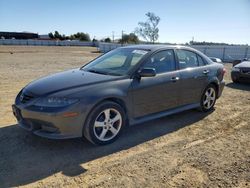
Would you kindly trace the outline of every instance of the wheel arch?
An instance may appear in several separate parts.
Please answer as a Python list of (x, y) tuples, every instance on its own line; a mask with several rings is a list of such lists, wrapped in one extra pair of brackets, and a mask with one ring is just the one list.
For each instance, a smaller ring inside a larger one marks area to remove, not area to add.
[(215, 87), (216, 91), (216, 98), (218, 98), (219, 88), (219, 84), (215, 81), (213, 81), (209, 83), (208, 86), (211, 85), (213, 85)]
[(129, 118), (128, 115), (129, 111), (127, 106), (125, 102), (125, 100), (118, 96), (110, 96), (106, 97), (96, 101), (96, 103), (92, 106), (91, 107), (87, 113), (84, 124), (85, 127), (85, 124), (91, 113), (97, 106), (105, 102), (112, 102), (116, 103), (121, 106), (121, 107), (124, 111), (126, 116), (126, 120), (130, 119)]
[[(89, 139), (90, 137), (89, 133), (87, 132), (85, 128), (86, 128), (89, 118), (94, 109), (99, 105), (106, 102), (113, 102), (121, 106), (121, 107), (124, 111), (125, 115), (125, 123), (126, 121), (125, 126), (129, 125), (128, 124), (128, 112), (127, 114), (128, 109), (127, 108), (124, 100), (123, 100), (119, 97), (115, 97), (111, 96), (113, 97), (107, 97), (100, 100), (95, 103), (88, 112), (86, 116), (85, 120), (83, 124), (82, 131), (82, 136), (83, 136), (89, 140), (89, 141), (92, 139)], [(91, 142), (93, 143), (92, 140)]]
[(105, 98), (97, 102), (96, 106), (95, 104), (93, 108), (104, 102), (109, 101), (119, 104), (123, 109), (126, 115), (128, 111), (125, 101), (119, 97), (108, 97), (106, 98)]

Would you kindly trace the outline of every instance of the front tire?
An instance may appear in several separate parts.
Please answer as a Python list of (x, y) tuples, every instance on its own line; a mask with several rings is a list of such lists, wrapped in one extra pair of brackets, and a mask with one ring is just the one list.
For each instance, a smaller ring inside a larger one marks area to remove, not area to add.
[(111, 143), (115, 141), (119, 136), (126, 123), (125, 113), (123, 109), (119, 104), (109, 101), (100, 104), (93, 109), (90, 113), (83, 128), (83, 135), (91, 142), (96, 145), (103, 145)]
[(213, 85), (209, 85), (205, 90), (202, 95), (200, 103), (201, 108), (200, 106), (201, 111), (206, 112), (211, 111), (213, 108), (216, 102), (217, 94), (217, 90), (215, 86)]
[(232, 78), (233, 83), (239, 83), (239, 80), (233, 77)]

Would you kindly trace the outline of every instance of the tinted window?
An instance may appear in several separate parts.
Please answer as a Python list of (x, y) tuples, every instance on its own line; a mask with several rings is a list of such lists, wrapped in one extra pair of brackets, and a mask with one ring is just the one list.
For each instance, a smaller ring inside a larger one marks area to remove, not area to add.
[(159, 52), (151, 56), (151, 57), (144, 65), (144, 67), (151, 68), (155, 68), (157, 74), (158, 73), (162, 73), (171, 71), (175, 70), (175, 61), (174, 54), (173, 50), (166, 50)]
[(190, 51), (184, 50), (177, 50), (177, 56), (179, 60), (179, 63), (180, 69), (183, 69), (191, 67), (195, 67), (199, 66), (199, 65), (196, 53)]

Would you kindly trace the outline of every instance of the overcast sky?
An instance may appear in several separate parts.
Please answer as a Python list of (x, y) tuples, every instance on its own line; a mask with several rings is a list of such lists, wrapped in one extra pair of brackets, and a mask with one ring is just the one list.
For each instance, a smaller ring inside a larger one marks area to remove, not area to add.
[(194, 37), (194, 41), (205, 41), (220, 42), (240, 44), (250, 44), (250, 0), (125, 0), (121, 1), (115, 0), (25, 0), (0, 0), (0, 31), (23, 31), (36, 32), (40, 34), (45, 34), (57, 30), (61, 33), (69, 35), (78, 32), (86, 32), (90, 34), (91, 38), (95, 37), (99, 39), (112, 36), (112, 31), (114, 31), (116, 37), (120, 37), (122, 29), (127, 33), (133, 32), (139, 21), (145, 21), (145, 13), (149, 11), (153, 12), (161, 18), (159, 26), (160, 32), (159, 42), (183, 43), (188, 42)]

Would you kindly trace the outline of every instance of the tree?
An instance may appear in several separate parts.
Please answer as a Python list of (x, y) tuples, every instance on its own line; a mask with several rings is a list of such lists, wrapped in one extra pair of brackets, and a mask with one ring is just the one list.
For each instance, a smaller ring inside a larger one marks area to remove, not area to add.
[(54, 38), (56, 39), (60, 39), (61, 41), (62, 37), (61, 34), (57, 31), (55, 31), (54, 34)]
[(105, 38), (104, 41), (105, 42), (110, 43), (111, 41), (112, 40), (108, 37), (109, 38)]
[(158, 40), (159, 34), (159, 28), (157, 27), (160, 21), (160, 17), (155, 15), (155, 14), (151, 12), (147, 12), (149, 13), (146, 13), (147, 19), (148, 17), (147, 21), (138, 23), (139, 27), (136, 28), (135, 32), (142, 37), (147, 41), (149, 41), (153, 43)]
[(78, 39), (76, 40), (86, 41), (90, 41), (90, 37), (89, 34), (81, 32), (78, 32), (78, 33), (71, 35), (70, 38), (71, 40), (75, 40)]
[(51, 32), (47, 35), (52, 39), (54, 39), (54, 36), (52, 32)]
[(131, 43), (135, 44), (139, 43), (139, 41), (138, 36), (133, 33), (129, 33), (131, 34), (125, 34), (121, 37), (123, 38), (118, 41), (121, 43)]

